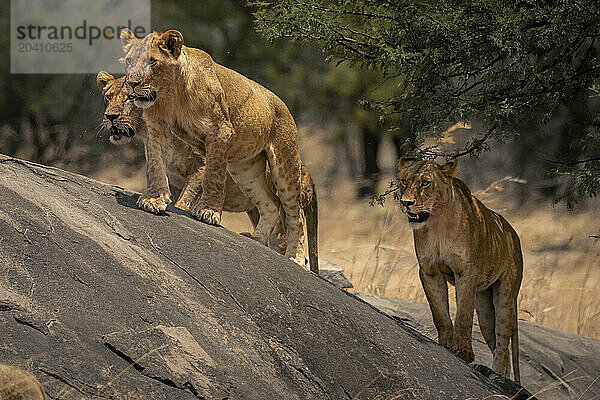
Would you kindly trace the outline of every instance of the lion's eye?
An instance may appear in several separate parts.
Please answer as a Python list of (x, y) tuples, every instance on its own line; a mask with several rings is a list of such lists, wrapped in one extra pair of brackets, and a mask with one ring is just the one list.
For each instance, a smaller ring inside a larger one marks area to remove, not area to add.
[(429, 186), (430, 186), (431, 182), (429, 181), (422, 181), (421, 186), (425, 188)]
[(407, 186), (407, 182), (406, 179), (401, 179), (401, 182), (400, 182), (402, 186), (405, 186), (403, 187)]
[(129, 94), (127, 97), (128, 100), (131, 100), (135, 98), (136, 96), (133, 94)]
[(113, 96), (111, 95), (105, 95), (105, 97), (106, 101), (110, 101), (111, 100)]

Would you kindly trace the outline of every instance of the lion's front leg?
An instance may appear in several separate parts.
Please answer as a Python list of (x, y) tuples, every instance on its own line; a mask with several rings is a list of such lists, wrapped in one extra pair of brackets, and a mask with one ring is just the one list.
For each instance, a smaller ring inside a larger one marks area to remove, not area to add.
[(167, 167), (170, 162), (172, 155), (172, 146), (168, 136), (149, 132), (149, 136), (145, 143), (146, 165), (146, 192), (138, 199), (138, 206), (146, 211), (158, 214), (164, 212), (171, 201), (171, 195), (168, 182), (167, 173)]
[(452, 348), (453, 334), (453, 327), (449, 312), (448, 293), (447, 283), (445, 277), (441, 274), (436, 266), (420, 265), (419, 276), (421, 281), (432, 313), (433, 321), (438, 333), (438, 343), (448, 349)]
[(202, 194), (199, 202), (192, 208), (192, 214), (199, 220), (208, 224), (215, 225), (220, 224), (225, 194), (225, 184), (227, 173), (227, 163), (229, 140), (233, 132), (232, 128), (230, 123), (222, 123), (217, 133), (214, 137), (208, 137), (205, 144), (206, 150), (206, 167), (202, 183)]
[(202, 191), (202, 184), (205, 170), (203, 165), (195, 171), (186, 179), (184, 187), (178, 199), (175, 204), (175, 206), (184, 210), (189, 211), (193, 210), (196, 204), (200, 199)]
[(454, 338), (452, 348), (453, 353), (468, 363), (474, 362), (474, 353), (472, 347), (472, 337), (473, 317), (477, 292), (477, 267), (473, 265), (464, 270), (461, 275), (455, 275), (456, 284), (457, 306), (457, 312), (454, 325)]

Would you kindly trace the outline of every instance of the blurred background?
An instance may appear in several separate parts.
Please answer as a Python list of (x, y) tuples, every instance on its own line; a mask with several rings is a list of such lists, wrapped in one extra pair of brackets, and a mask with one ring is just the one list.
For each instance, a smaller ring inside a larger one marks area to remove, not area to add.
[[(376, 112), (361, 108), (358, 103), (361, 98), (372, 98), (396, 88), (382, 84), (378, 73), (327, 61), (317, 49), (287, 41), (266, 42), (254, 30), (252, 10), (237, 0), (203, 0), (202, 5), (190, 0), (162, 0), (152, 2), (152, 28), (159, 31), (178, 29), (183, 33), (186, 46), (199, 47), (211, 54), (215, 61), (240, 72), (270, 89), (285, 101), (298, 123), (301, 154), (317, 185), (320, 215), (320, 256), (342, 266), (356, 289), (380, 295), (425, 301), (418, 275), (410, 231), (403, 216), (391, 199), (385, 207), (368, 205), (370, 196), (384, 190), (393, 177), (396, 159), (407, 150), (412, 137), (409, 120), (380, 121)], [(600, 339), (600, 298), (596, 295), (600, 284), (600, 240), (589, 237), (600, 232), (598, 201), (593, 199), (578, 205), (574, 212), (567, 212), (562, 204), (554, 206), (552, 201), (562, 188), (559, 180), (546, 179), (544, 172), (549, 159), (576, 159), (568, 131), (575, 128), (564, 123), (566, 114), (579, 112), (577, 103), (552, 119), (550, 133), (541, 136), (533, 127), (508, 144), (492, 144), (492, 149), (477, 159), (461, 159), (458, 175), (485, 204), (505, 215), (521, 236), (525, 259), (525, 275), (520, 298), (519, 317), (571, 332)], [(0, 152), (44, 164), (52, 165), (141, 192), (145, 186), (143, 145), (138, 140), (123, 146), (112, 146), (100, 124), (104, 106), (93, 75), (29, 75), (11, 74), (9, 57), (0, 58)], [(450, 127), (438, 144), (451, 148), (468, 140), (479, 129), (475, 122)], [(9, 54), (9, 1), (2, 0), (0, 36), (2, 54)], [(225, 214), (224, 225), (235, 231), (249, 231), (250, 225), (245, 215)]]

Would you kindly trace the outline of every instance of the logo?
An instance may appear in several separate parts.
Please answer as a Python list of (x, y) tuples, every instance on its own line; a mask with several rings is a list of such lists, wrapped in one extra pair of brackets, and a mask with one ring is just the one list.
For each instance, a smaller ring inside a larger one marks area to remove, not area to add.
[(96, 73), (100, 70), (116, 73), (123, 73), (123, 66), (118, 62), (123, 54), (121, 47), (120, 34), (123, 29), (128, 28), (141, 38), (150, 32), (150, 0), (11, 0), (11, 73)]

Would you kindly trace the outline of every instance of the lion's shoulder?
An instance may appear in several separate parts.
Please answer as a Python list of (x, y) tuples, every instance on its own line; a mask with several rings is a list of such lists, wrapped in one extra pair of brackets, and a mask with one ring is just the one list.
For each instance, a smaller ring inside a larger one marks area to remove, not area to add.
[(489, 208), (479, 199), (473, 194), (465, 183), (457, 178), (453, 178), (453, 183), (455, 190), (464, 200), (460, 202), (462, 209), (462, 214), (469, 220), (470, 228), (467, 233), (472, 236), (474, 240), (471, 240), (466, 243), (480, 243), (483, 239), (478, 236), (486, 236), (493, 239), (496, 243), (511, 243), (512, 246), (519, 242), (517, 233), (507, 220), (499, 213)]

